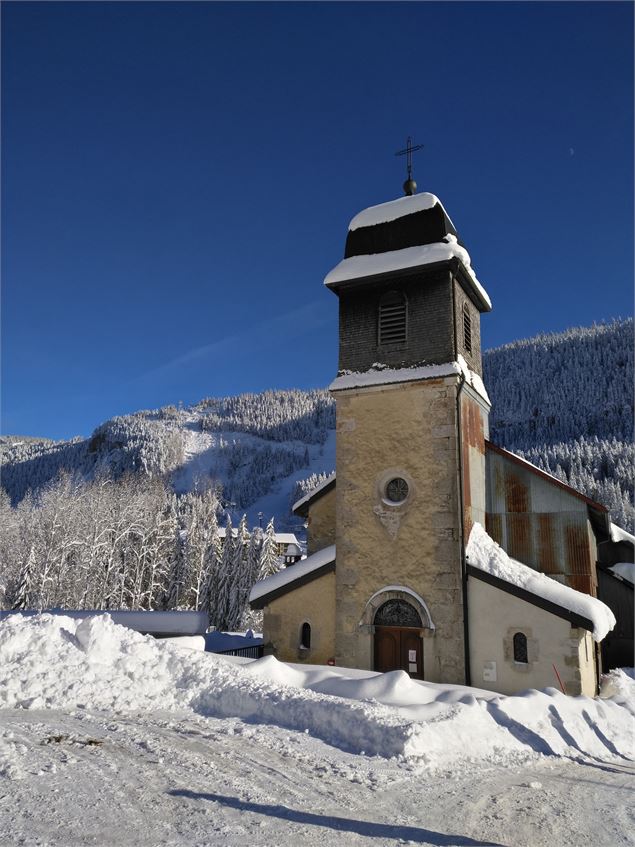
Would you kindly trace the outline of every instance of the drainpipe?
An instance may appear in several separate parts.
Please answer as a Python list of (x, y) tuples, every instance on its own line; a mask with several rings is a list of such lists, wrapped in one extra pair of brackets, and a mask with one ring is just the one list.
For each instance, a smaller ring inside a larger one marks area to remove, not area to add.
[(461, 373), (460, 385), (457, 394), (457, 426), (458, 436), (457, 440), (458, 450), (458, 479), (460, 536), (463, 618), (464, 637), (465, 685), (471, 685), (470, 651), (469, 646), (468, 606), (467, 589), (467, 572), (465, 548), (463, 478), (462, 432), (461, 419), (461, 396), (465, 383), (465, 375)]

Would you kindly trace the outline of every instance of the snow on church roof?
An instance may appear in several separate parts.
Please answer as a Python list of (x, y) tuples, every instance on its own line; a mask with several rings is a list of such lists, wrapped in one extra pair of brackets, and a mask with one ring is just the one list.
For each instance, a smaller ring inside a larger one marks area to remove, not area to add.
[(614, 542), (626, 542), (635, 545), (635, 536), (613, 523), (610, 523), (610, 539)]
[(294, 503), (291, 511), (295, 513), (304, 506), (324, 489), (334, 483), (336, 476), (334, 471), (324, 480), (308, 492), (304, 496)]
[(562, 584), (547, 576), (513, 559), (490, 537), (479, 523), (475, 523), (472, 529), (466, 550), (468, 564), (509, 584), (517, 587), (573, 613), (589, 620), (593, 625), (593, 637), (598, 643), (615, 627), (616, 621), (612, 611), (598, 599)]
[(299, 582), (304, 583), (316, 578), (331, 569), (336, 557), (335, 545), (330, 545), (300, 561), (283, 569), (272, 575), (258, 582), (252, 587), (249, 599), (250, 604), (255, 608), (263, 608), (269, 600), (281, 594), (285, 593), (285, 589), (292, 584)]
[(402, 197), (367, 208), (354, 216), (349, 225), (349, 231), (392, 221), (406, 215), (433, 208), (437, 204), (442, 205), (434, 194), (423, 192), (423, 193)]
[(610, 571), (626, 580), (632, 584), (635, 584), (635, 564), (631, 562), (626, 562), (624, 563), (619, 563), (609, 566)]
[(352, 256), (341, 261), (328, 273), (323, 282), (327, 287), (343, 282), (449, 260), (455, 258), (461, 261), (472, 284), (486, 308), (491, 309), (492, 305), (489, 296), (478, 280), (471, 266), (471, 259), (466, 249), (459, 245), (455, 236), (447, 233), (442, 242), (409, 247), (380, 253)]

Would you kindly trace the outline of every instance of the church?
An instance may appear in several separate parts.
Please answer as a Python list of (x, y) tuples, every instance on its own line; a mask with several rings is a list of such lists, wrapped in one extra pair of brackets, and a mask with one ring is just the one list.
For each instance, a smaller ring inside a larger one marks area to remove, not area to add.
[(466, 248), (438, 197), (417, 191), (410, 177), (403, 197), (363, 210), (350, 221), (343, 258), (323, 280), (339, 300), (339, 371), (330, 388), (336, 402), (336, 474), (295, 504), (293, 512), (307, 520), (307, 556), (252, 587), (251, 608), (264, 610), (264, 649), (283, 661), (333, 665), (384, 672), (402, 669), (418, 680), (469, 685), (510, 694), (528, 688), (558, 687), (570, 694), (596, 694), (601, 664), (599, 644), (616, 625), (610, 609), (597, 598), (597, 560), (615, 544), (624, 543), (632, 561), (632, 535), (616, 538), (606, 508), (488, 440), (490, 402), (482, 378), (480, 321), (493, 305), (475, 274)]

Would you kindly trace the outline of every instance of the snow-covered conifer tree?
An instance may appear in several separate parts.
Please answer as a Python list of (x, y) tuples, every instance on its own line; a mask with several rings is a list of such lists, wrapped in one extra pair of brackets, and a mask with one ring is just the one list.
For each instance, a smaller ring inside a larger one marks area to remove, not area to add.
[(225, 534), (218, 578), (218, 591), (216, 609), (216, 615), (214, 623), (217, 629), (222, 630), (227, 629), (227, 625), (230, 603), (230, 593), (232, 581), (232, 569), (234, 553), (234, 547), (233, 530), (231, 518), (228, 512), (226, 523)]
[(281, 567), (275, 536), (274, 519), (271, 518), (265, 530), (260, 556), (258, 579), (263, 579), (277, 572)]
[(246, 607), (251, 586), (249, 568), (249, 554), (250, 540), (245, 514), (239, 522), (233, 553), (232, 568), (232, 576), (227, 621), (227, 627), (232, 631), (237, 630)]

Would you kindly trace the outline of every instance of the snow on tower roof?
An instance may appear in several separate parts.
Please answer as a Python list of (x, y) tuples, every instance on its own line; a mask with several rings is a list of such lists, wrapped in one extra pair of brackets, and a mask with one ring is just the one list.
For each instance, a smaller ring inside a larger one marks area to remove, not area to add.
[[(377, 363), (370, 369), (364, 372), (342, 372), (329, 386), (330, 391), (390, 384), (425, 379), (436, 379), (460, 374), (464, 375), (466, 381), (483, 400), (491, 405), (487, 392), (480, 376), (469, 368), (463, 356), (459, 355), (457, 360), (441, 364), (423, 365), (417, 367), (393, 368)], [(319, 487), (302, 499), (307, 499), (319, 491)], [(299, 501), (294, 507), (294, 511), (303, 502)]]
[(301, 561), (281, 570), (274, 574), (256, 583), (251, 590), (249, 601), (253, 608), (261, 609), (270, 601), (283, 594), (292, 586), (296, 587), (311, 581), (334, 569), (336, 555), (335, 550), (335, 545), (330, 545)]
[(617, 622), (612, 611), (598, 599), (562, 584), (547, 576), (513, 559), (490, 537), (479, 523), (474, 523), (466, 550), (466, 557), (469, 565), (502, 581), (543, 599), (556, 606), (588, 620), (593, 626), (593, 639), (599, 643), (614, 627)]
[(471, 266), (471, 261), (468, 251), (458, 243), (455, 235), (447, 234), (443, 241), (384, 252), (352, 256), (342, 260), (325, 276), (324, 283), (327, 287), (344, 282), (456, 259), (460, 261), (479, 299), (486, 310), (490, 310), (492, 306), (489, 296), (478, 280)]
[(416, 195), (402, 197), (367, 208), (355, 215), (349, 225), (349, 232), (360, 228), (390, 222), (403, 216), (432, 208), (437, 204), (442, 205), (434, 194), (424, 192)]

